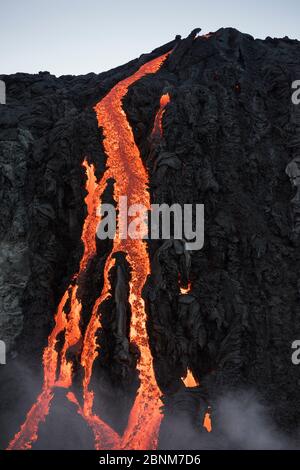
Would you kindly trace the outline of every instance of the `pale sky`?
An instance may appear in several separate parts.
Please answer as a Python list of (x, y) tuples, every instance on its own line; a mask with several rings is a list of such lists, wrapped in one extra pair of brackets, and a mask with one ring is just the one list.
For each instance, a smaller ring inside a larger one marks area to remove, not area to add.
[(18, 72), (35, 73), (47, 70), (56, 75), (98, 73), (120, 65), (171, 40), (178, 34), (185, 36), (196, 27), (202, 27), (202, 33), (216, 30), (222, 27), (233, 27), (259, 38), (288, 36), (294, 39), (300, 39), (300, 0), (213, 0), (208, 1), (198, 0), (58, 0), (0, 0), (0, 74), (8, 74)]

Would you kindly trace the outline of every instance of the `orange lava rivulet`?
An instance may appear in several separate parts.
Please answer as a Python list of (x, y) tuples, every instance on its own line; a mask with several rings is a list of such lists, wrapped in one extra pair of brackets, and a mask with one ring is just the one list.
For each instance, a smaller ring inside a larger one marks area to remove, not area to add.
[[(10, 443), (7, 449), (30, 449), (38, 437), (39, 426), (49, 414), (56, 386), (70, 389), (72, 384), (73, 364), (66, 356), (71, 347), (81, 352), (81, 364), (84, 370), (83, 389), (83, 406), (80, 406), (73, 392), (69, 390), (67, 398), (78, 407), (78, 412), (87, 422), (94, 432), (96, 449), (155, 449), (157, 445), (157, 437), (162, 416), (160, 412), (160, 391), (156, 383), (146, 327), (146, 315), (141, 293), (151, 268), (145, 242), (140, 240), (114, 238), (113, 249), (107, 259), (104, 271), (104, 284), (103, 289), (94, 306), (85, 334), (81, 333), (80, 325), (82, 306), (77, 296), (77, 291), (82, 275), (85, 271), (89, 262), (96, 254), (96, 232), (100, 219), (98, 215), (98, 206), (108, 178), (115, 179), (114, 198), (117, 203), (120, 196), (127, 195), (128, 205), (140, 204), (150, 209), (150, 199), (148, 190), (148, 177), (142, 162), (138, 148), (135, 143), (133, 133), (122, 106), (122, 100), (126, 96), (129, 86), (147, 74), (156, 73), (167, 57), (167, 53), (144, 64), (131, 76), (116, 84), (108, 94), (95, 107), (99, 126), (103, 129), (104, 140), (103, 144), (107, 159), (107, 168), (100, 182), (96, 182), (94, 166), (84, 162), (87, 176), (86, 190), (87, 216), (83, 225), (82, 239), (84, 250), (78, 273), (74, 276), (59, 304), (55, 317), (55, 324), (43, 354), (44, 381), (41, 393), (27, 415), (25, 422)], [(140, 383), (125, 432), (120, 436), (97, 416), (93, 414), (93, 403), (94, 395), (90, 387), (93, 363), (99, 353), (96, 342), (96, 333), (101, 327), (101, 304), (110, 294), (109, 272), (115, 262), (113, 255), (118, 251), (124, 251), (131, 268), (130, 295), (129, 300), (131, 308), (130, 341), (136, 344), (140, 351), (140, 358), (137, 365)], [(161, 120), (168, 98), (161, 100), (160, 116), (156, 117), (158, 129), (162, 133)], [(57, 352), (58, 335), (64, 332), (65, 340), (61, 352)], [(67, 303), (70, 303), (69, 314), (64, 310)]]

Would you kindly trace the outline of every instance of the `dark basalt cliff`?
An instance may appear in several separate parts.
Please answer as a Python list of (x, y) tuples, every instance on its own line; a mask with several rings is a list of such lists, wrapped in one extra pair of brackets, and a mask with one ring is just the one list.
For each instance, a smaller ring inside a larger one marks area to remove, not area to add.
[[(104, 173), (106, 158), (93, 107), (117, 82), (135, 72), (141, 64), (169, 50), (174, 50), (158, 73), (144, 77), (132, 86), (124, 102), (124, 107), (149, 174), (151, 201), (155, 203), (205, 203), (205, 244), (201, 251), (185, 252), (180, 241), (149, 241), (151, 274), (143, 291), (149, 321), (148, 328), (157, 380), (163, 395), (165, 418), (161, 428), (160, 446), (164, 448), (197, 446), (197, 433), (202, 434), (200, 423), (208, 405), (212, 408), (213, 434), (222, 435), (216, 400), (228, 391), (255, 390), (273, 422), (282, 431), (295, 438), (300, 426), (300, 369), (291, 363), (291, 343), (300, 337), (300, 286), (298, 202), (285, 170), (290, 162), (300, 156), (300, 108), (291, 103), (291, 82), (300, 78), (300, 43), (287, 38), (258, 40), (232, 29), (222, 29), (207, 37), (195, 37), (195, 31), (188, 38), (176, 40), (119, 68), (97, 75), (55, 77), (45, 71), (37, 75), (18, 74), (0, 77), (7, 86), (7, 105), (0, 105), (0, 177), (1, 181), (0, 222), (0, 337), (8, 346), (7, 366), (0, 366), (0, 398), (1, 446), (5, 447), (23, 421), (41, 386), (42, 378), (42, 353), (53, 325), (57, 305), (77, 268), (82, 254), (81, 231), (86, 212), (84, 158), (95, 164), (98, 178)], [(133, 346), (126, 353), (122, 345), (129, 332), (117, 329), (117, 311), (113, 293), (112, 301), (103, 308), (103, 329), (98, 339), (102, 353), (94, 363), (93, 387), (102, 399), (101, 416), (117, 428), (123, 429), (138, 379), (135, 370), (137, 353)], [(89, 431), (79, 422), (80, 434), (88, 436), (79, 442), (72, 440), (72, 429), (64, 434), (70, 414), (80, 421), (69, 402), (62, 414), (59, 407), (48, 419), (48, 427), (58, 427), (56, 446), (69, 447), (92, 446)], [(109, 242), (98, 242), (98, 256), (86, 275), (86, 288), (80, 293), (88, 316), (97, 294), (97, 281), (110, 248)], [(150, 137), (162, 93), (169, 93), (170, 99), (163, 117), (163, 135), (160, 140)], [(181, 380), (189, 367), (201, 386), (188, 390)], [(195, 432), (192, 437), (167, 424), (186, 422)], [(47, 419), (35, 448), (47, 448)], [(125, 286), (130, 275), (125, 258), (121, 254), (116, 263), (123, 269)], [(180, 295), (178, 277), (185, 283), (192, 281), (189, 294)], [(112, 285), (114, 290), (117, 274), (112, 272)], [(107, 200), (112, 197), (108, 187)]]

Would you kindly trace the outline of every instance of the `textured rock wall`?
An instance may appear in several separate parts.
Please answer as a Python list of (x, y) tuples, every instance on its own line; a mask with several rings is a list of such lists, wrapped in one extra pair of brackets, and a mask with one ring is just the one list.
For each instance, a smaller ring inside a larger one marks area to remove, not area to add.
[[(127, 98), (126, 108), (151, 176), (152, 201), (156, 203), (205, 203), (205, 244), (203, 250), (191, 253), (190, 279), (192, 283), (191, 294), (179, 296), (178, 272), (184, 280), (188, 264), (183, 252), (169, 244), (150, 242), (150, 250), (153, 257), (152, 274), (146, 294), (153, 348), (160, 384), (165, 392), (178, 388), (180, 378), (188, 365), (199, 380), (205, 397), (211, 405), (215, 397), (230, 388), (257, 389), (275, 421), (287, 432), (294, 432), (299, 426), (299, 370), (291, 362), (291, 344), (300, 334), (299, 305), (299, 232), (295, 226), (295, 209), (291, 204), (293, 190), (285, 172), (286, 167), (299, 153), (299, 109), (291, 104), (291, 84), (299, 75), (299, 42), (287, 39), (256, 40), (233, 29), (223, 29), (208, 38), (187, 39), (181, 42), (161, 71), (154, 77), (146, 77), (134, 86)], [(163, 118), (163, 140), (155, 141), (150, 134), (160, 95), (168, 91), (171, 99)]]
[[(287, 38), (258, 40), (231, 29), (223, 29), (206, 38), (191, 36), (154, 52), (158, 54), (177, 45), (167, 62), (156, 75), (143, 78), (130, 89), (124, 104), (150, 177), (152, 203), (205, 203), (205, 244), (203, 250), (186, 253), (181, 242), (149, 242), (152, 272), (143, 292), (150, 321), (148, 325), (158, 382), (164, 394), (166, 423), (178, 415), (192, 415), (192, 425), (198, 430), (207, 405), (214, 407), (215, 399), (228, 389), (256, 388), (275, 422), (286, 432), (294, 434), (300, 425), (299, 371), (291, 362), (291, 342), (300, 336), (299, 283), (299, 239), (297, 208), (291, 201), (295, 195), (285, 170), (288, 164), (299, 156), (299, 109), (291, 104), (291, 83), (300, 77), (300, 43)], [(106, 74), (56, 78), (46, 73), (35, 76), (20, 74), (6, 77), (8, 105), (0, 108), (1, 233), (0, 314), (1, 337), (7, 340), (13, 354), (40, 367), (42, 349), (53, 324), (53, 316), (59, 299), (77, 268), (81, 253), (80, 234), (85, 213), (84, 201), (84, 172), (81, 165), (84, 156), (95, 162), (99, 177), (104, 169), (105, 157), (92, 107), (116, 82), (132, 73), (148, 56), (143, 57)], [(132, 344), (125, 358), (118, 323), (116, 283), (128, 281), (128, 267), (122, 256), (118, 261), (119, 270), (112, 273), (113, 298), (103, 309), (103, 331), (98, 338), (103, 353), (95, 363), (93, 387), (102, 391), (107, 415), (101, 417), (121, 427), (118, 406), (129, 409), (137, 382), (135, 367), (137, 353)], [(0, 396), (5, 397), (0, 406), (3, 422), (19, 423), (32, 402), (32, 396), (22, 397), (23, 383), (17, 384), (17, 375), (13, 368), (1, 368)], [(161, 95), (168, 92), (171, 99), (163, 117), (163, 138), (152, 138), (151, 133)], [(186, 391), (181, 380), (189, 367), (201, 384), (197, 390)], [(96, 270), (90, 272), (85, 298), (95, 296)], [(110, 246), (98, 245), (100, 267)], [(191, 281), (189, 294), (180, 294), (178, 278), (185, 285)], [(15, 413), (13, 402), (22, 400), (22, 412)], [(170, 445), (162, 429), (161, 446)], [(12, 431), (4, 426), (3, 441)], [(214, 427), (218, 431), (218, 417), (215, 410)], [(129, 333), (123, 328), (124, 338)], [(105, 390), (105, 381), (111, 384)]]
[(1, 306), (0, 325), (1, 337), (5, 341), (8, 350), (13, 348), (15, 339), (20, 335), (23, 326), (22, 305), (22, 298), (30, 275), (28, 242), (26, 236), (28, 228), (27, 223), (25, 199), (25, 187), (26, 183), (28, 150), (32, 141), (32, 134), (23, 130), (17, 131), (14, 133), (4, 132), (3, 139), (0, 144), (1, 192), (1, 230), (0, 255), (1, 277), (0, 290)]

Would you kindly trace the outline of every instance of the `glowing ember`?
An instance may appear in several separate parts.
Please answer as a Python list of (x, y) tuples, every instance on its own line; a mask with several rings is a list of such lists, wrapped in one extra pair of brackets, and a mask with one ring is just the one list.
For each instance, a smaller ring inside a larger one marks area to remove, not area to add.
[(152, 137), (156, 136), (160, 136), (161, 137), (163, 133), (162, 123), (162, 119), (165, 112), (165, 109), (167, 105), (170, 101), (170, 97), (169, 93), (168, 93), (161, 95), (160, 102), (160, 107), (156, 115), (152, 132)]
[(203, 427), (205, 427), (208, 432), (211, 432), (212, 431), (212, 427), (210, 414), (209, 411), (205, 414), (203, 425)]
[(186, 288), (182, 287), (180, 287), (180, 292), (182, 295), (187, 294), (190, 292), (191, 288), (191, 282), (189, 282), (187, 287)]
[(199, 385), (197, 381), (195, 379), (189, 368), (187, 371), (187, 374), (185, 378), (183, 378), (183, 381), (186, 387), (195, 387)]
[(213, 35), (212, 31), (211, 33), (210, 31), (209, 33), (199, 36), (200, 38), (207, 39), (211, 38)]

